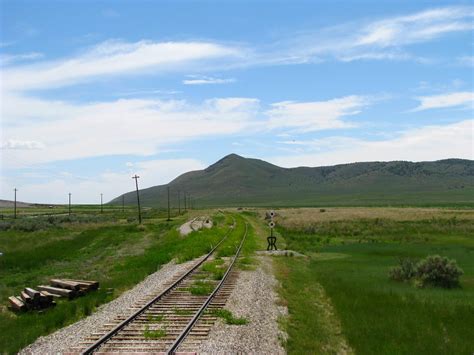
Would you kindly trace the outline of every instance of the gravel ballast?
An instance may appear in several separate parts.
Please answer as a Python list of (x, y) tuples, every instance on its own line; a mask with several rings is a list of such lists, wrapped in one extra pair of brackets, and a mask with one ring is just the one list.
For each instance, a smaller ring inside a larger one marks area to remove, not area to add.
[(257, 257), (259, 264), (255, 270), (249, 271), (241, 271), (233, 291), (226, 304), (225, 308), (231, 311), (235, 317), (243, 317), (249, 321), (244, 325), (228, 325), (219, 319), (214, 325), (207, 339), (203, 341), (196, 351), (202, 354), (256, 353), (261, 354), (286, 354), (280, 340), (286, 339), (286, 334), (278, 326), (278, 317), (287, 317), (287, 308), (277, 304), (278, 298), (276, 291), (277, 281), (273, 275), (271, 257), (265, 256)]
[(98, 332), (104, 324), (112, 322), (116, 316), (132, 314), (134, 310), (128, 307), (144, 299), (150, 299), (155, 295), (165, 290), (175, 277), (181, 275), (202, 259), (198, 258), (182, 264), (177, 264), (173, 261), (163, 266), (156, 272), (148, 276), (147, 278), (130, 290), (125, 292), (113, 301), (99, 307), (95, 313), (71, 325), (61, 329), (47, 336), (38, 338), (35, 342), (22, 350), (19, 354), (56, 354), (64, 352), (80, 344), (83, 339), (95, 332)]

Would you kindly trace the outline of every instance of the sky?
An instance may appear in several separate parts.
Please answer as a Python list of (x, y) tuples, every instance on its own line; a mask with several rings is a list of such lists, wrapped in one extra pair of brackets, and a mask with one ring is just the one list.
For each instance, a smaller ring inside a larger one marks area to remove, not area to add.
[(261, 159), (283, 167), (322, 166), (365, 161), (430, 161), (449, 158), (474, 159), (474, 35), (474, 7), (470, 1), (249, 1), (102, 1), (0, 0), (0, 199), (13, 199), (13, 189), (17, 188), (19, 201), (47, 203), (66, 203), (70, 191), (73, 203), (99, 203), (102, 192), (106, 201), (134, 188), (133, 174), (138, 174), (141, 188), (167, 183), (184, 172), (204, 168), (230, 153)]

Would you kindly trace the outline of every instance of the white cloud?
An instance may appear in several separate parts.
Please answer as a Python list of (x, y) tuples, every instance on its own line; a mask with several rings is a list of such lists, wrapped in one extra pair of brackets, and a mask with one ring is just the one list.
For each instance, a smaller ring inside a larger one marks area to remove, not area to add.
[(420, 101), (420, 105), (412, 111), (420, 111), (424, 110), (441, 108), (456, 107), (462, 107), (473, 108), (474, 100), (474, 92), (455, 92), (453, 93), (444, 94), (420, 97), (416, 98)]
[(64, 86), (91, 79), (95, 77), (107, 75), (121, 75), (151, 69), (164, 71), (176, 69), (186, 63), (189, 67), (193, 62), (230, 57), (237, 57), (241, 54), (238, 49), (208, 42), (160, 42), (142, 41), (131, 43), (112, 41), (107, 41), (92, 48), (88, 51), (78, 56), (53, 62), (47, 62), (42, 64), (8, 68), (3, 73), (3, 86), (8, 90), (18, 90), (39, 89)]
[(373, 45), (381, 47), (400, 46), (420, 42), (428, 41), (448, 33), (471, 30), (474, 26), (472, 22), (473, 15), (472, 8), (466, 7), (446, 7), (444, 8), (432, 9), (405, 16), (400, 16), (376, 21), (363, 28), (356, 41), (355, 45)]
[(433, 60), (418, 57), (406, 51), (408, 46), (418, 43), (423, 43), (435, 40), (451, 34), (471, 31), (474, 27), (474, 15), (472, 7), (462, 6), (451, 6), (422, 11), (412, 14), (385, 18), (369, 22), (356, 21), (327, 28), (296, 34), (283, 45), (267, 55), (269, 63), (281, 61), (291, 63), (302, 63), (320, 61), (330, 58), (346, 62), (358, 60), (414, 60), (421, 63), (427, 63)]
[(5, 139), (20, 141), (42, 141), (42, 151), (26, 150), (5, 150), (3, 164), (10, 167), (29, 166), (59, 160), (72, 160), (81, 158), (125, 154), (146, 156), (158, 153), (169, 144), (206, 137), (232, 135), (237, 133), (276, 130), (312, 131), (353, 127), (354, 124), (344, 121), (344, 117), (357, 114), (369, 104), (369, 99), (361, 96), (350, 96), (323, 101), (305, 102), (281, 102), (273, 104), (268, 110), (262, 108), (257, 98), (216, 98), (206, 100), (199, 104), (191, 104), (183, 100), (123, 99), (107, 102), (99, 102), (83, 104), (73, 104), (68, 102), (43, 100), (17, 95), (10, 95), (2, 108), (3, 132)]
[(305, 102), (296, 102), (288, 101), (271, 104), (272, 108), (265, 113), (269, 118), (267, 124), (269, 128), (282, 127), (292, 128), (298, 131), (313, 131), (331, 129), (336, 129), (353, 127), (354, 124), (342, 120), (343, 117), (360, 113), (361, 109), (369, 104), (369, 100), (365, 97), (353, 95), (325, 101)]
[(447, 125), (428, 126), (407, 131), (401, 133), (398, 137), (386, 140), (370, 141), (358, 139), (341, 137), (332, 137), (297, 143), (305, 147), (305, 151), (291, 156), (281, 156), (268, 159), (272, 163), (285, 167), (308, 166), (321, 166), (366, 161), (387, 161), (396, 160), (419, 161), (427, 161), (452, 158), (474, 159), (474, 120), (470, 119)]
[(44, 57), (44, 54), (37, 52), (30, 52), (32, 53), (16, 54), (17, 55), (9, 54), (1, 54), (0, 57), (0, 65), (5, 66), (16, 62), (32, 60), (40, 59)]
[(183, 80), (182, 84), (187, 85), (197, 85), (216, 84), (223, 84), (236, 82), (234, 78), (225, 78), (227, 79), (204, 76), (190, 76), (190, 78), (188, 79)]
[(32, 140), (28, 141), (19, 140), (13, 139), (8, 139), (7, 141), (2, 143), (1, 145), (1, 149), (8, 150), (32, 150), (41, 149), (45, 148), (44, 144), (40, 142)]
[(45, 203), (67, 203), (68, 196), (68, 192), (72, 192), (72, 200), (73, 204), (87, 203), (100, 203), (100, 193), (103, 193), (104, 201), (108, 201), (123, 193), (134, 189), (134, 183), (131, 178), (132, 174), (136, 173), (140, 176), (139, 183), (140, 189), (162, 184), (166, 184), (178, 176), (188, 171), (203, 169), (205, 166), (200, 160), (184, 158), (185, 159), (166, 159), (143, 161), (134, 164), (134, 171), (112, 172), (105, 172), (92, 178), (77, 177), (68, 173), (62, 173), (46, 182), (36, 183), (29, 183), (18, 185), (18, 181), (13, 181), (8, 179), (2, 178), (2, 195), (5, 199), (16, 185), (19, 189), (18, 196), (19, 200), (30, 202)]
[(474, 66), (474, 56), (461, 56), (463, 57), (459, 57), (458, 60), (459, 64), (467, 66)]
[(44, 146), (42, 151), (27, 150), (5, 150), (2, 163), (8, 166), (27, 166), (59, 160), (70, 160), (82, 158), (120, 154), (152, 155), (168, 144), (208, 136), (227, 135), (249, 129), (253, 126), (259, 107), (259, 100), (250, 98), (223, 98), (206, 100), (197, 106), (184, 101), (172, 100), (167, 101), (138, 99), (124, 99), (108, 102), (102, 102), (79, 105), (61, 102), (38, 100), (17, 96), (7, 101), (1, 116), (5, 118), (3, 129), (3, 135), (6, 139), (20, 141), (42, 141)]

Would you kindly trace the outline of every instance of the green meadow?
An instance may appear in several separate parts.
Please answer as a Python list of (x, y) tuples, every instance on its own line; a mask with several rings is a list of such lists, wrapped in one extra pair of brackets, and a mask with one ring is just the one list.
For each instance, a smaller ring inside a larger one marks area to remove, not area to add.
[[(343, 351), (361, 354), (472, 354), (474, 349), (474, 228), (473, 211), (459, 213), (459, 217), (422, 219), (370, 218), (338, 220), (320, 220), (320, 209), (313, 209), (314, 218), (307, 218), (305, 223), (300, 220), (295, 223), (283, 213), (278, 231), (287, 248), (306, 254), (307, 258), (276, 258), (277, 274), (281, 282), (280, 294), (289, 310), (289, 318), (281, 323), (290, 334), (286, 344), (289, 353), (334, 353)], [(464, 272), (460, 279), (462, 287), (453, 289), (418, 288), (409, 282), (397, 282), (388, 279), (389, 268), (396, 265), (399, 257), (419, 259), (435, 254), (455, 259)]]
[[(160, 268), (160, 266), (174, 259), (180, 262), (190, 260), (207, 252), (219, 241), (228, 230), (233, 221), (231, 214), (213, 213), (214, 228), (193, 232), (185, 237), (180, 236), (176, 228), (190, 216), (180, 216), (168, 222), (161, 212), (150, 213), (142, 226), (119, 216), (96, 219), (96, 216), (83, 217), (73, 216), (70, 221), (61, 216), (59, 220), (49, 220), (45, 217), (30, 219), (19, 219), (0, 233), (0, 250), (3, 254), (0, 259), (0, 348), (3, 353), (14, 353), (35, 340), (38, 336), (45, 335), (59, 328), (72, 323), (93, 312), (100, 305), (110, 301)], [(17, 294), (26, 286), (34, 287), (40, 284), (47, 284), (49, 279), (54, 277), (99, 280), (101, 289), (71, 301), (59, 300), (56, 307), (42, 312), (14, 313), (7, 309), (8, 297)], [(237, 226), (231, 235), (242, 232), (244, 228), (243, 220), (237, 216)], [(227, 244), (233, 246), (237, 237), (231, 236)], [(31, 222), (36, 227), (30, 228)]]

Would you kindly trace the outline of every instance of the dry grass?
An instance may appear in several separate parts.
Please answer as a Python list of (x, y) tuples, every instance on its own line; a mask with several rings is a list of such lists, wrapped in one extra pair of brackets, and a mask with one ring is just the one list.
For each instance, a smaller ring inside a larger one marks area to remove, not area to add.
[(466, 210), (454, 209), (428, 208), (382, 208), (378, 207), (370, 208), (363, 207), (345, 208), (325, 208), (323, 213), (320, 208), (301, 208), (281, 209), (277, 210), (277, 222), (284, 227), (293, 227), (299, 225), (307, 225), (313, 223), (329, 221), (335, 221), (365, 219), (376, 219), (374, 218), (402, 221), (407, 221), (426, 220), (434, 218), (452, 218), (474, 220), (474, 210), (470, 209)]

